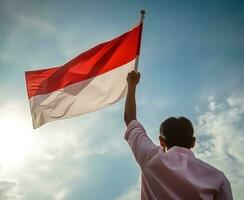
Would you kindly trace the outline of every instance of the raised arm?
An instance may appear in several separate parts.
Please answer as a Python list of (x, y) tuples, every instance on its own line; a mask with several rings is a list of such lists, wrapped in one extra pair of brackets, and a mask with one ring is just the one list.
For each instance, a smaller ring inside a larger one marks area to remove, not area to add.
[(140, 73), (138, 72), (133, 71), (129, 73), (128, 72), (127, 80), (128, 86), (128, 90), (125, 105), (124, 116), (124, 120), (126, 124), (127, 127), (128, 125), (131, 121), (136, 119), (136, 101), (135, 99), (136, 87), (140, 79)]

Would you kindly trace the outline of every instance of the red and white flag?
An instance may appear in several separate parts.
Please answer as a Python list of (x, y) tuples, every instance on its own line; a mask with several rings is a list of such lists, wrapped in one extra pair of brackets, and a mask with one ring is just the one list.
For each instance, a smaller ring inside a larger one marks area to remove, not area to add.
[(126, 77), (129, 72), (135, 69), (140, 50), (142, 27), (142, 23), (136, 26), (136, 27), (112, 40), (98, 45), (91, 49), (86, 51), (60, 67), (30, 71), (25, 72), (26, 83), (32, 118), (34, 129), (48, 122), (60, 119), (68, 118), (94, 111), (114, 103), (121, 99), (126, 95), (127, 87)]

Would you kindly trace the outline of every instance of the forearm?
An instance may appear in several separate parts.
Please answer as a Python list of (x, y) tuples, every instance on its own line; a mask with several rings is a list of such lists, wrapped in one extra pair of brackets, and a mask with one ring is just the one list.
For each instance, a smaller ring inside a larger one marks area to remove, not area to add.
[(131, 121), (136, 119), (136, 102), (135, 97), (136, 89), (136, 85), (130, 86), (129, 84), (128, 88), (127, 95), (125, 103), (124, 118), (124, 120), (127, 126), (128, 126), (128, 125)]

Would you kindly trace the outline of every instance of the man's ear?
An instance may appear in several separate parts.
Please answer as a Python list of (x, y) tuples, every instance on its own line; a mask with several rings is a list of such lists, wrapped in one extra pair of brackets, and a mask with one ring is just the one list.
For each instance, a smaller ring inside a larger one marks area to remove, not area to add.
[(160, 134), (159, 138), (160, 144), (162, 147), (164, 152), (166, 152), (167, 146), (166, 141)]
[(196, 137), (193, 137), (192, 140), (191, 148), (193, 148), (195, 145), (196, 141)]

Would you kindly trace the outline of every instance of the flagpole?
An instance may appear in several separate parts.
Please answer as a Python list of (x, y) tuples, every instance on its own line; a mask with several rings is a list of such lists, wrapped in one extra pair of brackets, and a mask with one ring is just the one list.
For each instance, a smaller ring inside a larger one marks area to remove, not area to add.
[(144, 22), (145, 14), (145, 10), (141, 10), (140, 13), (141, 14), (140, 17), (140, 23), (143, 23)]
[[(140, 13), (140, 24), (142, 24), (143, 26), (145, 15), (145, 10), (141, 10)], [(139, 57), (139, 53), (136, 57), (135, 66), (135, 71), (138, 72)], [(141, 31), (140, 41), (139, 41), (141, 44), (142, 33)]]

